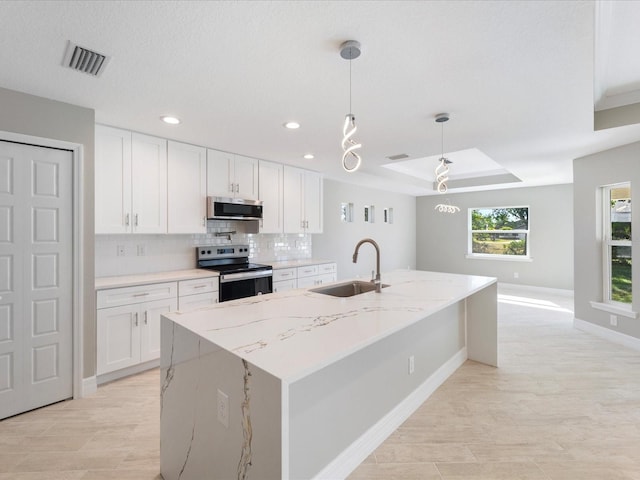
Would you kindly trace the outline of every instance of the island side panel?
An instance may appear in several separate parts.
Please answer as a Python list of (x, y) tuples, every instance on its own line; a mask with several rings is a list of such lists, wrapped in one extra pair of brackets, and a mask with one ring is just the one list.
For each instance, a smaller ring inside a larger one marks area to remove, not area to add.
[[(289, 423), (290, 479), (312, 478), (423, 383), (443, 365), (464, 348), (465, 335), (464, 331), (465, 313), (464, 300), (452, 305), (321, 370), (290, 385), (289, 390)], [(415, 369), (414, 374), (409, 374), (409, 358), (414, 355)]]
[(467, 319), (466, 323), (467, 333), (467, 353), (469, 359), (492, 366), (498, 366), (497, 300), (497, 283), (494, 283), (477, 292), (466, 299), (466, 313)]
[[(161, 474), (165, 480), (244, 479), (281, 479), (281, 381), (163, 316), (161, 327)], [(218, 419), (218, 389), (228, 396), (228, 429)]]

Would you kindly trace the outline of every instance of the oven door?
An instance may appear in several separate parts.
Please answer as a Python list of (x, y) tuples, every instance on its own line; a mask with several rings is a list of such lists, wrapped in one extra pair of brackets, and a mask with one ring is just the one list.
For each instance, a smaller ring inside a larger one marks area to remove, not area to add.
[(268, 293), (272, 293), (272, 270), (263, 272), (253, 272), (229, 274), (220, 276), (219, 301), (221, 302), (264, 294)]

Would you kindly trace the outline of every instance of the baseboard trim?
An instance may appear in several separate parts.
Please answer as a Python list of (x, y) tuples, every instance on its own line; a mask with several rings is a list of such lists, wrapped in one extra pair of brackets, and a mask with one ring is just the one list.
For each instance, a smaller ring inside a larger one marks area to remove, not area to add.
[(404, 400), (348, 447), (316, 476), (315, 480), (328, 479), (344, 479), (351, 473), (381, 444), (427, 400), (439, 386), (443, 384), (467, 359), (467, 350), (465, 346), (454, 355)]
[(136, 374), (154, 368), (159, 367), (160, 363), (160, 359), (156, 359), (147, 362), (136, 365), (111, 372), (99, 375), (97, 378), (97, 384), (100, 385), (128, 376)]
[(528, 285), (507, 283), (503, 282), (498, 282), (498, 288), (502, 287), (512, 289), (526, 291), (536, 291), (542, 293), (554, 294), (559, 296), (574, 297), (574, 290), (552, 288), (548, 287), (543, 287)]
[(599, 337), (635, 350), (640, 351), (640, 339), (604, 327), (576, 318), (574, 318), (573, 324), (574, 328), (594, 335)]
[(91, 395), (97, 392), (97, 376), (90, 376), (92, 377), (83, 378), (81, 385), (81, 393), (80, 391), (81, 398)]

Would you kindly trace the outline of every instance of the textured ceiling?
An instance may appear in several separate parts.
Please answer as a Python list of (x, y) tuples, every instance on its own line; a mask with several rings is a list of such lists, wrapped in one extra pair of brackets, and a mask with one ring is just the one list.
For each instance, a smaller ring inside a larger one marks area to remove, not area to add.
[[(596, 3), (589, 1), (433, 1), (207, 1), (203, 2), (127, 1), (12, 2), (0, 1), (0, 86), (95, 109), (98, 122), (324, 172), (330, 178), (419, 195), (434, 193), (431, 181), (383, 168), (388, 156), (404, 153), (412, 159), (441, 155), (441, 127), (433, 121), (436, 113), (447, 112), (452, 116), (444, 131), (444, 149), (450, 152), (475, 148), (491, 159), (491, 170), (502, 169), (523, 180), (518, 187), (572, 182), (572, 159), (640, 139), (640, 125), (627, 125), (594, 132), (594, 52)], [(362, 56), (352, 61), (353, 108), (358, 123), (357, 139), (362, 142), (363, 167), (356, 174), (345, 174), (340, 167), (342, 122), (349, 109), (349, 62), (339, 56), (339, 44), (351, 38), (362, 43)], [(68, 40), (112, 57), (104, 73), (97, 79), (60, 66)], [(622, 38), (614, 36), (600, 52), (615, 52), (618, 45), (637, 41), (637, 28)], [(600, 83), (630, 82), (629, 76), (616, 76), (614, 55)], [(159, 116), (171, 113), (184, 120), (177, 128), (161, 124)], [(303, 125), (296, 132), (283, 129), (282, 123), (295, 119)], [(303, 160), (302, 154), (313, 152), (315, 160)], [(489, 186), (462, 188), (458, 191), (493, 188)], [(601, 91), (616, 92), (615, 86), (605, 85)]]

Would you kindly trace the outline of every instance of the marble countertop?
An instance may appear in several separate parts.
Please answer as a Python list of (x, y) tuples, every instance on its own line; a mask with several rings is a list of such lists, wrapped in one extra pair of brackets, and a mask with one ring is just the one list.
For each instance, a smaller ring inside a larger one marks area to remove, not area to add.
[(183, 313), (177, 311), (164, 316), (209, 341), (283, 380), (290, 383), (304, 377), (465, 298), (495, 282), (496, 278), (409, 270), (398, 270), (382, 274), (383, 283), (391, 285), (380, 293), (370, 292), (347, 298), (340, 298), (300, 289), (225, 302)]
[(170, 271), (142, 274), (102, 277), (95, 278), (95, 289), (98, 290), (147, 284), (186, 280), (219, 276), (218, 272), (199, 268)]

